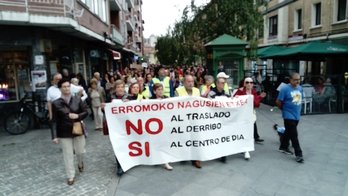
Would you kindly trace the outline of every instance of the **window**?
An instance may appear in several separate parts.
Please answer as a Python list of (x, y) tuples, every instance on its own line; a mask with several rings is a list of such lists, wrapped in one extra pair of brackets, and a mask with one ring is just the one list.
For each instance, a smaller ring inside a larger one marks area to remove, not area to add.
[(321, 24), (321, 3), (317, 3), (313, 5), (312, 10), (312, 26), (317, 26)]
[(302, 28), (302, 9), (299, 9), (295, 11), (294, 24), (294, 29), (297, 30), (301, 30)]
[(346, 12), (347, 0), (336, 0), (335, 3), (335, 11), (336, 15), (335, 17), (336, 21), (339, 21), (346, 20)]
[[(27, 51), (0, 51), (0, 103), (10, 101), (14, 101), (18, 100), (24, 96), (24, 92), (29, 90), (28, 87), (30, 87), (30, 65), (29, 56)], [(43, 83), (35, 83), (40, 85), (45, 86), (47, 81), (43, 81), (39, 80)]]
[(277, 14), (276, 16), (270, 17), (269, 20), (269, 36), (276, 36), (277, 34)]
[(101, 19), (105, 22), (107, 21), (106, 8), (106, 0), (102, 0), (101, 2), (100, 11), (99, 11)]
[(94, 7), (93, 12), (97, 15), (99, 15), (99, 4), (98, 0), (94, 0)]

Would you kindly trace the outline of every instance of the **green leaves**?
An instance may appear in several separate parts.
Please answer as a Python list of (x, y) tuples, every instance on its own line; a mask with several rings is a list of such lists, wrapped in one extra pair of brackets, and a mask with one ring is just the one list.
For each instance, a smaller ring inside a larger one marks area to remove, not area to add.
[[(257, 30), (262, 24), (262, 15), (258, 11), (259, 6), (264, 4), (264, 1), (260, 0), (254, 2), (254, 0), (211, 0), (211, 2), (205, 6), (199, 7), (194, 4), (194, 0), (192, 0), (190, 5), (183, 10), (183, 14), (180, 21), (175, 24), (173, 30), (165, 36), (160, 38), (157, 43), (156, 48), (158, 50), (157, 55), (162, 64), (172, 64), (176, 62), (180, 64), (184, 63), (189, 64), (193, 62), (195, 55), (201, 56), (205, 56), (205, 51), (204, 44), (205, 44), (218, 36), (224, 34), (229, 34), (238, 38), (254, 43), (257, 41)], [(252, 48), (257, 47), (257, 44), (252, 44)]]

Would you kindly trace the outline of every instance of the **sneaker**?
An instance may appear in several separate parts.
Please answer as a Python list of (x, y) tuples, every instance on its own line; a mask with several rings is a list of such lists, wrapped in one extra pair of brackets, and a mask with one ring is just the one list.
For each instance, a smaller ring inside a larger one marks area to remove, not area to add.
[(293, 152), (288, 149), (281, 149), (280, 147), (279, 151), (285, 154), (289, 155), (293, 155)]
[(304, 161), (303, 157), (301, 156), (296, 156), (296, 162), (301, 163), (305, 162)]
[(250, 158), (250, 153), (249, 152), (245, 152), (244, 154), (244, 158), (245, 160), (249, 160)]
[(165, 163), (164, 166), (165, 169), (170, 171), (173, 170), (173, 167), (167, 163)]

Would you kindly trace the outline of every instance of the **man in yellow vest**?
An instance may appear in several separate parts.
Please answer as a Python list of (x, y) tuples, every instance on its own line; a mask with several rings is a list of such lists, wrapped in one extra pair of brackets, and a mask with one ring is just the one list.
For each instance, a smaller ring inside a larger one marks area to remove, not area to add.
[[(177, 88), (176, 87), (175, 94), (177, 97), (184, 96), (200, 96), (200, 92), (198, 88), (194, 87), (194, 79), (192, 75), (185, 75), (183, 85), (185, 85)], [(192, 165), (193, 165), (197, 168), (201, 168), (201, 162), (199, 161), (192, 161)]]
[(163, 87), (163, 95), (167, 96), (168, 97), (174, 97), (174, 89), (173, 82), (169, 79), (171, 78), (166, 75), (166, 71), (164, 67), (162, 66), (158, 68), (157, 77), (153, 78), (151, 82), (150, 81), (149, 89), (152, 95), (154, 94), (153, 91), (152, 86), (153, 88), (153, 84), (160, 83), (162, 83)]

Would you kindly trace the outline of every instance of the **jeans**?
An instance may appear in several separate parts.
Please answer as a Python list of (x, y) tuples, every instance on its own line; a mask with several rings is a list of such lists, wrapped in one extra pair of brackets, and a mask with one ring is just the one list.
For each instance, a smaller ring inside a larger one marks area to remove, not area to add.
[(297, 126), (299, 121), (296, 120), (284, 119), (285, 131), (281, 142), (280, 149), (288, 149), (290, 140), (295, 151), (295, 155), (298, 156), (302, 156), (302, 151), (299, 142), (298, 137)]

